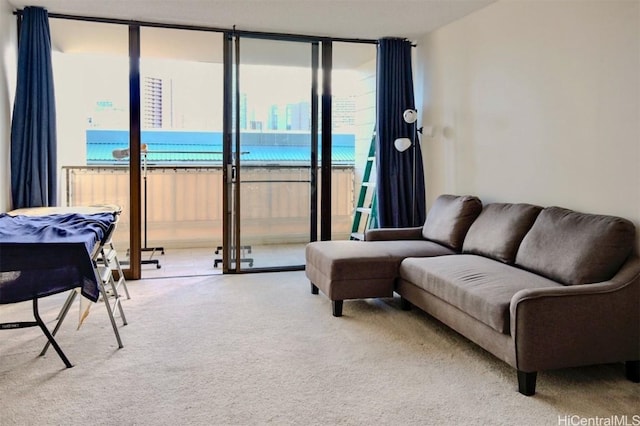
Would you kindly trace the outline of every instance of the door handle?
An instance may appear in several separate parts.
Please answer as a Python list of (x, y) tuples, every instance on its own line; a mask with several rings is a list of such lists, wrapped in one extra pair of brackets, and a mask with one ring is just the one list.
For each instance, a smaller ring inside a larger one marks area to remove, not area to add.
[(226, 172), (227, 178), (227, 183), (232, 183), (236, 182), (237, 173), (237, 169), (236, 166), (232, 165), (227, 165), (227, 174)]

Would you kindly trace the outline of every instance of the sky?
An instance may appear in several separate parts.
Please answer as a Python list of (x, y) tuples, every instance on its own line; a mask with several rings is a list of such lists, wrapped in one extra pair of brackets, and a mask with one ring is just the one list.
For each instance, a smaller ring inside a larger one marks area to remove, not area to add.
[[(128, 59), (114, 55), (66, 54), (55, 52), (54, 57), (54, 74), (58, 91), (65, 94), (64, 99), (58, 98), (58, 114), (64, 115), (66, 109), (85, 110), (85, 122), (92, 116), (92, 127), (115, 128), (128, 128), (129, 113), (128, 72)], [(223, 77), (221, 64), (153, 58), (142, 58), (140, 66), (142, 79), (146, 76), (160, 78), (171, 84), (164, 83), (164, 95), (173, 97), (173, 127), (191, 130), (222, 130), (222, 115)], [(248, 111), (254, 110), (256, 119), (265, 122), (271, 104), (283, 107), (287, 104), (310, 101), (311, 73), (310, 68), (261, 65), (240, 64), (240, 92), (247, 94)], [(332, 77), (332, 91), (334, 96), (345, 96), (363, 91), (361, 76), (357, 72), (349, 70), (334, 70)], [(170, 122), (165, 116), (164, 124)], [(77, 117), (80, 113), (76, 111), (73, 115)]]

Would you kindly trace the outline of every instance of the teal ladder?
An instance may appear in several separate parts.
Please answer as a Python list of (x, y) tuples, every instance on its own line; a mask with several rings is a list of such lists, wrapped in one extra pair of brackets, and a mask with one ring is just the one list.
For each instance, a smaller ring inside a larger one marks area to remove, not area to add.
[(362, 182), (356, 207), (350, 237), (351, 240), (364, 240), (364, 233), (368, 229), (377, 227), (376, 200), (376, 196), (375, 181), (370, 180), (375, 160), (376, 136), (375, 131), (372, 137), (364, 171)]

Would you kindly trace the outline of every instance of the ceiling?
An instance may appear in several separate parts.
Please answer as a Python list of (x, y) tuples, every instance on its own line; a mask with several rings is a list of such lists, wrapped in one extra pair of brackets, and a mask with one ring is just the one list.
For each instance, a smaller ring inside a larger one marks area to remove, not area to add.
[(230, 29), (234, 26), (239, 30), (282, 33), (357, 39), (376, 39), (388, 36), (408, 38), (415, 41), (427, 33), (488, 5), (496, 0), (8, 0), (10, 4), (19, 9), (29, 6), (40, 6), (52, 13), (138, 21), (201, 26)]

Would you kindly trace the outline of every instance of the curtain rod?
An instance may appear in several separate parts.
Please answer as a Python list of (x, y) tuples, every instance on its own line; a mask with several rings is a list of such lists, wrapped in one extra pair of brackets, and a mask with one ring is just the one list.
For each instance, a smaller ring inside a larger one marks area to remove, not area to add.
[[(316, 41), (320, 42), (324, 41), (357, 43), (368, 44), (378, 44), (377, 40), (371, 39), (345, 38), (282, 33), (239, 30), (232, 28), (213, 27), (179, 24), (171, 24), (146, 21), (128, 20), (113, 18), (105, 18), (74, 15), (53, 13), (47, 13), (50, 18), (92, 22), (142, 26), (160, 28), (189, 30), (213, 32), (219, 32), (235, 34), (251, 37), (261, 37), (276, 40), (287, 40)], [(17, 9), (13, 13), (21, 18), (23, 9)]]

